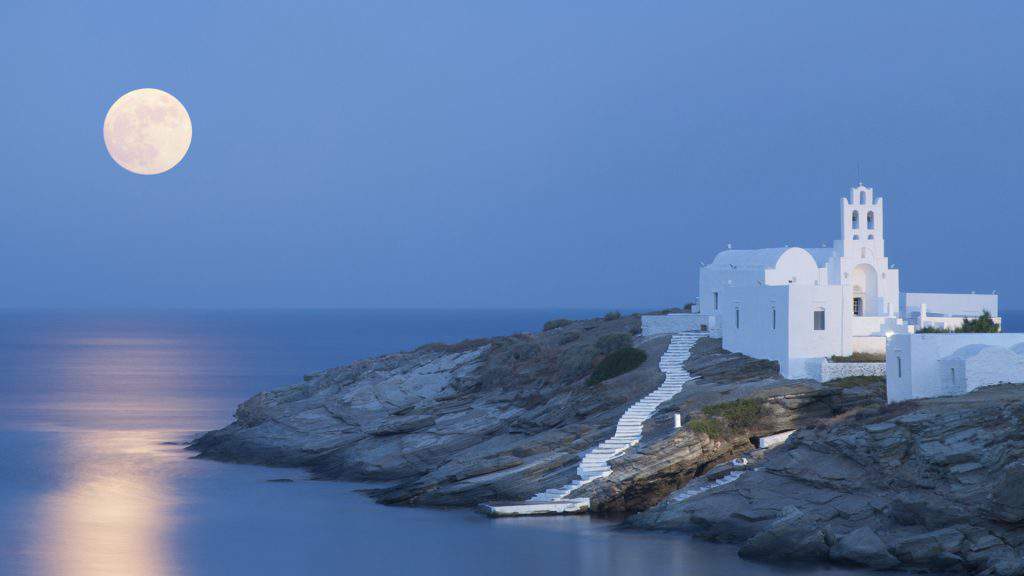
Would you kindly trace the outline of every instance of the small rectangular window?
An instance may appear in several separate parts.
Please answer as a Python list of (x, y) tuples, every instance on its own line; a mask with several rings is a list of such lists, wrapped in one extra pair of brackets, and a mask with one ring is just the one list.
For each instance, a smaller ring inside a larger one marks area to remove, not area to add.
[(773, 307), (771, 310), (771, 326), (772, 330), (776, 330), (777, 324), (777, 320), (776, 309)]
[(714, 306), (714, 310), (718, 310), (719, 308), (719, 296), (718, 292), (714, 292), (713, 294)]
[(902, 361), (901, 357), (897, 356), (896, 361), (897, 359), (897, 376), (898, 378), (902, 378)]
[(740, 326), (740, 309), (737, 307), (735, 310), (735, 326), (738, 330)]
[(825, 310), (815, 310), (814, 313), (813, 322), (815, 331), (821, 331), (825, 330)]

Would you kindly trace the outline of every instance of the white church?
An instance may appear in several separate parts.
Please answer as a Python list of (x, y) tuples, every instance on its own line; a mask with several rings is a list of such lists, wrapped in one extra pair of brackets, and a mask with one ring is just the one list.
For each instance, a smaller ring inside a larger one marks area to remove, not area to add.
[(848, 197), (841, 198), (841, 237), (829, 248), (808, 248), (790, 247), (724, 251), (700, 269), (699, 298), (694, 317), (720, 337), (725, 349), (779, 362), (782, 374), (788, 378), (816, 377), (823, 358), (863, 352), (885, 354), (887, 340), (895, 334), (907, 334), (924, 325), (955, 329), (967, 318), (975, 318), (987, 310), (998, 319), (998, 302), (995, 294), (900, 293), (899, 270), (891, 266), (885, 252), (885, 224), (883, 200), (862, 184), (851, 189)]

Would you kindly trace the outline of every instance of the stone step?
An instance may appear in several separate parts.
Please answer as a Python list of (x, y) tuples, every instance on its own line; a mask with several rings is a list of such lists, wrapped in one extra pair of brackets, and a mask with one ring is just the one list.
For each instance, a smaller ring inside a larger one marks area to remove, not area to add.
[(557, 488), (550, 488), (532, 497), (529, 502), (555, 507), (563, 506), (570, 507), (567, 503), (577, 501), (589, 503), (586, 499), (570, 499), (569, 495), (582, 486), (599, 478), (608, 476), (612, 471), (607, 462), (619, 456), (638, 443), (645, 424), (657, 410), (659, 406), (681, 392), (685, 384), (695, 378), (682, 366), (691, 354), (692, 344), (707, 334), (704, 333), (673, 334), (669, 347), (659, 360), (659, 367), (666, 377), (661, 386), (627, 408), (617, 421), (614, 435), (584, 453), (576, 470), (578, 477), (568, 484)]

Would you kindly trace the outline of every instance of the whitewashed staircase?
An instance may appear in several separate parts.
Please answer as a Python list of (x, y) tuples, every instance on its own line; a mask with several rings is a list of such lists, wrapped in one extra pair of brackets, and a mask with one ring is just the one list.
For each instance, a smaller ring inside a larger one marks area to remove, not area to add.
[(708, 334), (701, 332), (686, 332), (673, 335), (670, 344), (660, 360), (659, 367), (666, 375), (665, 380), (661, 386), (628, 408), (620, 418), (614, 435), (586, 453), (577, 469), (578, 478), (563, 486), (546, 490), (532, 497), (529, 502), (556, 502), (569, 499), (569, 495), (581, 487), (595, 480), (609, 475), (612, 472), (608, 462), (639, 442), (644, 422), (654, 413), (659, 405), (681, 391), (684, 383), (693, 378), (682, 366), (689, 357), (691, 348), (696, 341)]

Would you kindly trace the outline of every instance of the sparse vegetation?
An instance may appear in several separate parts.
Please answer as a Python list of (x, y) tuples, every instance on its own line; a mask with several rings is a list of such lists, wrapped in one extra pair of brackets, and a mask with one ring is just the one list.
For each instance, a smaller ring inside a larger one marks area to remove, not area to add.
[(550, 320), (544, 323), (543, 327), (543, 331), (547, 331), (563, 327), (571, 324), (573, 322), (571, 320), (563, 318), (556, 319)]
[(608, 354), (616, 350), (632, 346), (633, 337), (630, 334), (622, 333), (605, 334), (597, 339), (596, 346), (598, 351), (603, 354)]
[(724, 429), (720, 421), (703, 416), (699, 416), (690, 420), (687, 425), (692, 432), (705, 434), (709, 437), (715, 439), (722, 437), (724, 433)]
[(683, 308), (673, 307), (675, 308), (671, 308), (665, 309), (644, 313), (647, 315), (666, 315), (676, 313), (683, 313), (689, 311)]
[(885, 377), (873, 376), (850, 376), (828, 381), (825, 385), (846, 388), (863, 387), (872, 388), (884, 387), (885, 381)]
[(617, 311), (611, 311), (606, 314), (603, 318), (604, 321), (611, 321), (616, 320), (621, 318), (621, 313)]
[(579, 339), (581, 334), (578, 332), (568, 332), (559, 340), (559, 344), (564, 345), (570, 343)]
[(737, 400), (708, 406), (703, 409), (704, 414), (714, 417), (722, 417), (731, 428), (747, 428), (756, 424), (764, 413), (764, 405), (761, 399), (753, 398), (745, 398)]
[(639, 349), (631, 347), (626, 347), (614, 351), (606, 355), (596, 366), (589, 379), (590, 383), (596, 383), (604, 381), (629, 372), (643, 364), (647, 357), (646, 353)]
[(829, 361), (835, 363), (880, 363), (885, 362), (885, 353), (875, 353), (857, 352), (850, 355), (844, 356), (838, 356), (834, 355), (829, 357)]
[(957, 332), (968, 333), (996, 333), (1000, 331), (1000, 326), (994, 320), (991, 314), (988, 310), (984, 310), (981, 316), (975, 319), (966, 319), (961, 327), (957, 329)]
[(717, 439), (730, 434), (742, 433), (756, 426), (761, 420), (765, 414), (765, 406), (763, 400), (756, 398), (746, 398), (707, 406), (702, 409), (702, 414), (691, 419), (687, 424), (692, 431), (707, 434), (710, 438)]
[(919, 334), (942, 333), (997, 333), (1001, 331), (1000, 325), (994, 321), (994, 319), (989, 311), (985, 310), (978, 318), (972, 319), (965, 319), (962, 325), (954, 330), (939, 327), (927, 326), (917, 329), (915, 332)]

